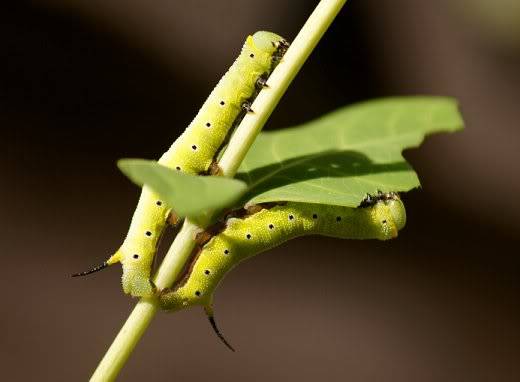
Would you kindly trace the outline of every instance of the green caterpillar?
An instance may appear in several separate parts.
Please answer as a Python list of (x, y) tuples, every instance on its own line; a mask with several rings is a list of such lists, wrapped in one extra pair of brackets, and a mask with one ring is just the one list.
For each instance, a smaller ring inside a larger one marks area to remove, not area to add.
[[(261, 89), (266, 86), (266, 80), (287, 49), (288, 43), (281, 37), (271, 32), (259, 31), (252, 36), (248, 36), (239, 56), (211, 93), (194, 119), (184, 132), (162, 156), (158, 162), (167, 167), (192, 174), (217, 174), (219, 170), (215, 160), (233, 129), (250, 109), (250, 105)], [(160, 238), (168, 222), (174, 224), (177, 220), (171, 206), (167, 206), (155, 192), (144, 186), (126, 238), (115, 254), (102, 264), (88, 271), (75, 274), (72, 276), (83, 276), (103, 269), (110, 265), (120, 262), (123, 268), (122, 283), (124, 292), (136, 296), (150, 296), (155, 292), (155, 287), (150, 279), (151, 268)]]
[(358, 208), (289, 202), (280, 204), (268, 204), (251, 207), (234, 214), (222, 223), (216, 225), (201, 241), (203, 245), (196, 253), (184, 274), (173, 288), (162, 290), (159, 294), (159, 302), (162, 309), (172, 311), (196, 305), (203, 306), (214, 330), (224, 343), (233, 350), (217, 328), (213, 317), (212, 300), (217, 285), (232, 268), (240, 262), (248, 258), (298, 236), (313, 234), (352, 239), (375, 239), (384, 240), (395, 238), (406, 222), (406, 215), (404, 206), (396, 193), (381, 193), (374, 197), (367, 197)]

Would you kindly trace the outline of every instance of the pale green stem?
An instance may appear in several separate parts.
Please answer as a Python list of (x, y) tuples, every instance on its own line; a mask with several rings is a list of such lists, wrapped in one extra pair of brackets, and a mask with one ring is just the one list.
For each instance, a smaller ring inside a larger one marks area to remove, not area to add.
[[(136, 345), (147, 328), (158, 309), (156, 301), (148, 299), (141, 299), (137, 304), (118, 334), (91, 378), (91, 381), (111, 381), (115, 379)], [(158, 288), (162, 289), (172, 284), (175, 276), (179, 274), (185, 262), (189, 256), (193, 248), (194, 244), (193, 238), (196, 232), (199, 228), (187, 220), (177, 235), (161, 265), (154, 280)]]
[[(259, 94), (252, 106), (254, 113), (248, 113), (235, 132), (219, 164), (225, 176), (230, 177), (234, 176), (251, 145), (291, 82), (303, 65), (305, 61), (344, 4), (347, 0), (322, 0), (311, 15), (297, 36), (284, 56), (282, 61), (273, 72), (268, 81), (268, 88)], [(156, 301), (149, 299), (141, 299), (137, 304), (111, 345), (92, 376), (90, 381), (111, 381), (115, 379), (145, 331), (158, 309)], [(182, 269), (194, 247), (194, 235), (202, 228), (187, 220), (176, 237), (157, 272), (154, 280), (159, 290), (172, 285)]]

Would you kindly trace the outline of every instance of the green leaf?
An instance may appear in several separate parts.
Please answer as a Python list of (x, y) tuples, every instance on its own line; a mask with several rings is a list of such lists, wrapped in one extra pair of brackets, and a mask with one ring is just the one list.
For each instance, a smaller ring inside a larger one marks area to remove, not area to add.
[(249, 189), (243, 200), (250, 202), (289, 201), (308, 202), (356, 207), (366, 194), (373, 194), (380, 190), (384, 192), (393, 191), (406, 192), (421, 185), (417, 175), (401, 154), (404, 149), (419, 146), (426, 135), (439, 132), (453, 132), (463, 128), (463, 122), (454, 99), (439, 97), (399, 97), (370, 101), (343, 108), (300, 126), (260, 134), (240, 167), (237, 177), (248, 183)]
[(182, 173), (163, 166), (154, 161), (138, 159), (120, 159), (117, 164), (120, 170), (133, 182), (141, 186), (145, 184), (159, 194), (174, 210), (181, 217), (188, 217), (196, 220), (212, 210), (218, 210), (234, 204), (244, 193), (246, 189), (246, 184), (239, 180), (213, 176), (199, 176)]

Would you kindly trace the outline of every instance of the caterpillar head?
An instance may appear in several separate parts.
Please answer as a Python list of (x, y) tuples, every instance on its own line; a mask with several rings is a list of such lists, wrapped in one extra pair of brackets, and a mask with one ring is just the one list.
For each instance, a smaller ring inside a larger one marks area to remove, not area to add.
[(374, 197), (369, 196), (362, 202), (361, 207), (371, 207), (371, 219), (377, 232), (376, 237), (381, 240), (387, 240), (397, 237), (399, 231), (405, 226), (406, 220), (406, 213), (404, 205), (396, 193), (380, 193)]
[(287, 41), (282, 37), (274, 33), (265, 31), (259, 31), (253, 34), (251, 41), (255, 47), (265, 53), (270, 55), (280, 49), (284, 46), (288, 46)]
[(272, 32), (259, 31), (248, 37), (246, 43), (247, 55), (257, 61), (255, 65), (270, 66), (272, 70), (279, 62), (289, 47), (289, 43), (282, 37)]
[(386, 203), (392, 217), (395, 225), (398, 231), (404, 228), (406, 221), (406, 211), (404, 205), (396, 193), (395, 198), (387, 201)]

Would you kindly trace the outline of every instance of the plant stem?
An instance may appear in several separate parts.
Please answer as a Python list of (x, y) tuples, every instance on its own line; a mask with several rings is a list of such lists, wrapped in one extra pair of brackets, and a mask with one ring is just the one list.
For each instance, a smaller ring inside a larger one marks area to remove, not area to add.
[[(347, 0), (322, 0), (315, 9), (268, 80), (268, 88), (260, 93), (251, 107), (256, 113), (248, 113), (244, 118), (232, 137), (226, 150), (219, 164), (225, 176), (230, 177), (234, 176), (251, 145), (291, 82), (298, 72), (307, 58), (344, 4)], [(118, 334), (92, 376), (90, 381), (111, 381), (115, 379), (145, 331), (158, 309), (156, 301), (152, 299), (141, 299), (137, 304)], [(187, 219), (176, 237), (157, 272), (154, 280), (159, 290), (172, 285), (186, 262), (195, 244), (193, 239), (196, 233), (201, 229)]]
[[(91, 381), (111, 381), (115, 379), (150, 323), (158, 309), (157, 304), (155, 300), (143, 298), (138, 302), (95, 371), (91, 378)], [(193, 248), (195, 243), (193, 239), (196, 233), (200, 228), (186, 219), (159, 268), (154, 281), (158, 288), (161, 289), (171, 285), (187, 260)]]

